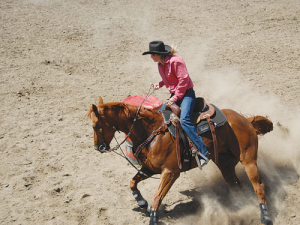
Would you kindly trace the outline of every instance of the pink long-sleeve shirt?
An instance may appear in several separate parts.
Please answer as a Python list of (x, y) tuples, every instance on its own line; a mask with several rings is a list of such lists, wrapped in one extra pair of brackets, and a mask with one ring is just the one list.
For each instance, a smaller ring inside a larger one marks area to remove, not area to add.
[(175, 102), (181, 99), (182, 99), (185, 94), (186, 90), (187, 90), (194, 87), (193, 83), (189, 75), (184, 61), (182, 57), (180, 56), (175, 55), (173, 56), (166, 56), (164, 64), (158, 63), (158, 69), (162, 79), (163, 80), (159, 82), (159, 87), (163, 87), (165, 85), (169, 92), (175, 95), (170, 99)]

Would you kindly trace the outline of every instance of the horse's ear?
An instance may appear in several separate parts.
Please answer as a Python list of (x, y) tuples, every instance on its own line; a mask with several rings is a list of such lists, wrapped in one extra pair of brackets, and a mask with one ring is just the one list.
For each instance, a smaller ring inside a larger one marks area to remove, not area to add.
[(98, 103), (100, 107), (103, 103), (103, 100), (101, 96), (99, 96), (99, 103)]
[(92, 117), (92, 113), (95, 113), (96, 116), (100, 114), (99, 113), (97, 107), (93, 104), (92, 104), (89, 111), (88, 111), (86, 115), (90, 120)]
[(92, 109), (96, 116), (98, 117), (99, 114), (98, 109), (96, 105), (92, 104)]

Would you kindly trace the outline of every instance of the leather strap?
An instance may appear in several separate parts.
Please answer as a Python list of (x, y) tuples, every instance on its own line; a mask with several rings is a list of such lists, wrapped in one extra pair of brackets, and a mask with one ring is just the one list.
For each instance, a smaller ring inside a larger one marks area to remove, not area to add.
[(209, 117), (207, 117), (207, 120), (209, 124), (213, 140), (214, 150), (214, 156), (215, 160), (214, 160), (217, 165), (218, 163), (218, 147), (216, 135), (215, 128), (213, 120)]
[(156, 130), (154, 130), (150, 136), (141, 144), (138, 147), (135, 153), (134, 152), (134, 157), (136, 157), (137, 159), (137, 157), (143, 148), (150, 142), (151, 142), (154, 137), (164, 128), (165, 124), (163, 125)]
[(174, 124), (175, 126), (175, 130), (176, 146), (176, 152), (178, 163), (179, 168), (182, 169), (181, 157), (180, 144), (179, 129), (180, 129), (179, 122), (177, 119)]

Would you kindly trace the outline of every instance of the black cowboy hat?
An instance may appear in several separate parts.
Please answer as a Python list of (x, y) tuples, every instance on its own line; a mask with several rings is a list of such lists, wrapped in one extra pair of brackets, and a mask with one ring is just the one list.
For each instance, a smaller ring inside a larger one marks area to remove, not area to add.
[(142, 55), (151, 54), (165, 54), (169, 53), (172, 49), (170, 46), (166, 45), (161, 41), (153, 41), (149, 43), (149, 51), (143, 53)]

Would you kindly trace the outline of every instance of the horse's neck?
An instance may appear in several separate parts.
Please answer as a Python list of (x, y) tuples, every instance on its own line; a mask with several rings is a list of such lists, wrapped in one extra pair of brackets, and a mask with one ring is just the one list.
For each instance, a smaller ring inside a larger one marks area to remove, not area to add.
[[(138, 112), (138, 107), (134, 106), (131, 106), (127, 105), (126, 109), (122, 110), (116, 110), (111, 113), (109, 119), (115, 123), (114, 126), (118, 127), (119, 130), (124, 133), (128, 135), (129, 134), (131, 139), (134, 140), (133, 139), (137, 141), (138, 142), (145, 140), (149, 135), (152, 131), (154, 129), (155, 125), (154, 123), (149, 123), (150, 119), (151, 120), (157, 121), (155, 115), (150, 113), (150, 112), (143, 109), (139, 110), (139, 114), (136, 119), (137, 110)], [(145, 121), (148, 120), (149, 118), (149, 121)], [(143, 119), (140, 118), (143, 117)]]
[(105, 113), (105, 116), (111, 124), (113, 126), (117, 127), (120, 131), (124, 133), (128, 133), (131, 128), (134, 121), (133, 117), (136, 115), (137, 109), (135, 106), (129, 106), (125, 107), (121, 105), (120, 106), (116, 105), (108, 105), (108, 108), (112, 107), (111, 108), (111, 110), (108, 110), (108, 113)]

